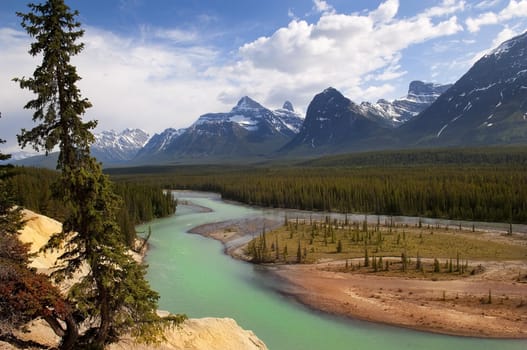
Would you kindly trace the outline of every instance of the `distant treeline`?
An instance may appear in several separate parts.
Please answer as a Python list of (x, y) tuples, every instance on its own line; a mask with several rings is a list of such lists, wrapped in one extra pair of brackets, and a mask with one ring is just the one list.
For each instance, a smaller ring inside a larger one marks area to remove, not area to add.
[(429, 165), (433, 166), (444, 165), (474, 165), (481, 166), (514, 165), (514, 166), (523, 165), (527, 166), (527, 146), (506, 146), (500, 147), (468, 148), (464, 149), (454, 148), (434, 149), (412, 150), (396, 150), (356, 153), (330, 156), (299, 163), (303, 166), (320, 167), (332, 166), (343, 167), (374, 166), (418, 166)]
[[(167, 216), (175, 212), (176, 204), (170, 193), (165, 193), (161, 187), (151, 183), (147, 184), (130, 181), (115, 184), (115, 191), (122, 198), (123, 202), (118, 219), (124, 238), (128, 244), (132, 244), (136, 236), (135, 225), (157, 218)], [(52, 193), (54, 184), (58, 176), (57, 172), (48, 169), (17, 167), (16, 175), (9, 179), (14, 188), (17, 203), (26, 208), (61, 221), (66, 217), (67, 210), (62, 201), (53, 199)]]
[[(508, 149), (413, 151), (369, 153), (325, 158), (304, 163), (243, 167), (227, 166), (189, 166), (147, 167), (113, 170), (112, 174), (117, 178), (141, 177), (146, 181), (162, 184), (166, 188), (220, 192), (224, 198), (254, 205), (308, 210), (416, 216), (482, 221), (527, 223), (527, 151), (518, 148)], [(396, 166), (400, 160), (402, 165)]]

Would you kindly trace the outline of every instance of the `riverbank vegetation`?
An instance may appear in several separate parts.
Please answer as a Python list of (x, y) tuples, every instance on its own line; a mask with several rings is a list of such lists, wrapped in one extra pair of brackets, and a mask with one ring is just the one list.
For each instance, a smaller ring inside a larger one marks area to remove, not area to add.
[(437, 225), (433, 226), (420, 224), (411, 225), (386, 222), (374, 224), (364, 222), (353, 222), (333, 220), (328, 216), (325, 221), (319, 222), (310, 220), (286, 219), (283, 226), (269, 232), (264, 231), (247, 245), (246, 252), (254, 263), (305, 264), (340, 261), (335, 270), (349, 272), (375, 272), (380, 274), (438, 278), (456, 278), (480, 272), (482, 268), (479, 264), (483, 261), (523, 260), (527, 258), (527, 241), (508, 235), (500, 241), (499, 236), (489, 240), (490, 233), (476, 232), (471, 228), (456, 226), (450, 227)]

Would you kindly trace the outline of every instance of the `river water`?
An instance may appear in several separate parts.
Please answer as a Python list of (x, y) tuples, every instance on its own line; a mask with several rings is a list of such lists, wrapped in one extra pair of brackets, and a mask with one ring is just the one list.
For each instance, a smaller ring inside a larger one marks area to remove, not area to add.
[(146, 260), (149, 265), (147, 277), (153, 289), (160, 293), (159, 308), (176, 313), (186, 313), (190, 318), (213, 317), (233, 317), (243, 328), (252, 330), (273, 350), (288, 350), (393, 349), (419, 350), (450, 349), (506, 350), (511, 349), (527, 349), (527, 342), (519, 340), (492, 340), (438, 335), (337, 317), (313, 311), (292, 299), (277, 292), (278, 282), (263, 268), (235, 260), (223, 253), (223, 247), (220, 242), (187, 232), (191, 228), (208, 223), (259, 216), (277, 216), (276, 212), (265, 211), (222, 201), (217, 195), (192, 192), (174, 192), (180, 200), (208, 208), (213, 211), (205, 212), (192, 205), (178, 205), (177, 215), (148, 223), (153, 233), (150, 239), (151, 249), (148, 253)]

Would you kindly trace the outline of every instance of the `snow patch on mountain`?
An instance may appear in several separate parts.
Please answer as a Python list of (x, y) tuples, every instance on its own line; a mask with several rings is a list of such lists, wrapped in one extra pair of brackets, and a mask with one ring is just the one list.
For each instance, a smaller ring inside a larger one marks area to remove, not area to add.
[(113, 130), (103, 131), (94, 135), (95, 141), (90, 148), (92, 152), (98, 159), (104, 163), (113, 162), (118, 162), (127, 161), (133, 158), (137, 153), (149, 140), (149, 134), (140, 129), (128, 129), (128, 128), (120, 132)]
[(432, 83), (426, 83), (419, 81), (411, 81), (407, 96), (391, 101), (383, 99), (378, 100), (377, 103), (363, 102), (360, 104), (360, 108), (364, 114), (368, 116), (372, 119), (376, 119), (395, 127), (402, 125), (423, 111), (433, 103), (438, 97), (452, 86), (451, 84), (444, 85)]
[(163, 132), (159, 134), (155, 134), (141, 150), (138, 154), (138, 156), (142, 154), (156, 154), (161, 152), (166, 151), (167, 147), (179, 137), (187, 130), (185, 129), (181, 129), (167, 128)]
[(253, 100), (249, 97), (247, 96), (243, 96), (239, 101), (235, 107), (234, 106), (231, 112), (233, 112), (234, 113), (238, 111), (249, 111), (265, 109), (265, 107), (264, 107), (257, 102)]
[(215, 133), (211, 128), (220, 126), (226, 123), (233, 123), (250, 132), (256, 132), (265, 127), (279, 133), (283, 134), (298, 133), (302, 122), (299, 114), (295, 112), (292, 103), (288, 101), (285, 102), (282, 108), (274, 111), (269, 110), (247, 96), (243, 96), (234, 108), (230, 112), (224, 113), (211, 113), (200, 116), (199, 119), (188, 129), (202, 133)]
[[(519, 44), (522, 45), (525, 40), (526, 40), (527, 36), (527, 31), (523, 34), (515, 37), (511, 39), (504, 42), (484, 56), (485, 58), (492, 56), (496, 57), (497, 59), (501, 59), (502, 56), (508, 54), (511, 49), (515, 46)], [(527, 54), (525, 50), (521, 50), (521, 55)]]

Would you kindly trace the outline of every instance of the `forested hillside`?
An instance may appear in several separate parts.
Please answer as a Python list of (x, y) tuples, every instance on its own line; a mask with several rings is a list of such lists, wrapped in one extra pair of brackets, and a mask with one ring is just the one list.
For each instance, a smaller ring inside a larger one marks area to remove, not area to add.
[(223, 198), (255, 205), (310, 210), (417, 216), (484, 221), (523, 223), (527, 221), (527, 177), (526, 152), (520, 149), (514, 151), (510, 149), (486, 149), (480, 150), (456, 150), (387, 152), (369, 153), (328, 158), (292, 166), (276, 165), (245, 167), (159, 167), (112, 170), (114, 178), (142, 177), (147, 181), (158, 183), (168, 188), (221, 192)]
[[(135, 228), (136, 224), (172, 214), (176, 209), (176, 202), (169, 193), (165, 193), (161, 187), (153, 184), (146, 185), (138, 182), (128, 181), (114, 185), (115, 192), (123, 199), (122, 207), (119, 213), (118, 222), (128, 244), (132, 244), (136, 234)], [(67, 216), (67, 210), (62, 201), (53, 198), (52, 193), (54, 184), (58, 176), (57, 172), (51, 170), (39, 168), (21, 168), (16, 168), (16, 175), (9, 180), (13, 185), (17, 203), (26, 208), (61, 221)]]

